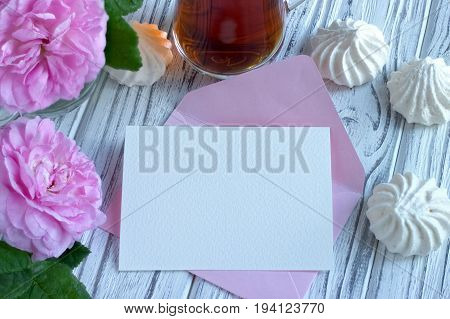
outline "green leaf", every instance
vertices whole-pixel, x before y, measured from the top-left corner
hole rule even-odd
[[[105,9],[109,17],[107,25],[107,29],[106,40],[107,42],[105,50],[106,64],[115,69],[124,69],[134,71],[139,70],[142,65],[142,61],[138,47],[138,36],[131,26],[121,17],[140,8],[142,4],[142,0],[105,0]]]
[[[84,286],[72,273],[72,267],[76,267],[89,253],[89,250],[81,244],[77,243],[69,250],[64,253],[60,258],[37,262],[32,262],[30,254],[10,246],[4,242],[0,241],[0,298],[90,298]]]
[[[0,299],[10,299],[17,298],[28,291],[31,287],[32,283],[32,273],[31,269],[24,269],[26,270],[8,273],[0,274]]]
[[[142,61],[138,47],[138,38],[136,33],[126,21],[121,16],[110,16],[108,22],[106,38],[107,42],[105,50],[106,64],[115,69],[124,69],[134,71],[139,70],[142,65]]]
[[[25,252],[10,246],[6,243],[0,240],[0,274],[5,274],[13,272],[22,271],[30,267],[31,263],[31,259],[29,254]]]
[[[32,273],[30,269],[31,265],[31,259],[29,254],[8,245],[8,244],[0,240],[0,298],[16,298],[30,288]]]
[[[136,11],[137,10],[142,6],[143,2],[143,0],[105,0],[105,8],[107,12],[111,12],[112,9],[122,16],[129,14]]]
[[[33,276],[31,288],[21,296],[21,298],[42,299],[89,299],[90,297],[84,285],[73,275],[70,267],[64,264],[53,261],[48,261],[48,260],[33,264]]]
[[[76,242],[72,248],[67,250],[56,260],[60,263],[66,264],[68,266],[72,269],[76,268],[90,253],[89,249],[78,242]]]

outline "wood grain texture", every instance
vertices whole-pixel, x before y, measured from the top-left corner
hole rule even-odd
[[[351,17],[365,20],[380,27],[391,44],[390,60],[383,71],[373,82],[353,89],[347,89],[326,83],[341,118],[363,163],[366,173],[364,198],[355,210],[335,245],[336,270],[319,274],[307,296],[311,298],[377,298],[450,297],[450,266],[449,259],[450,243],[428,257],[412,258],[401,258],[386,251],[385,247],[377,242],[368,228],[368,222],[365,216],[366,202],[376,184],[389,180],[395,172],[413,171],[425,178],[435,177],[442,186],[450,187],[449,125],[429,128],[406,124],[402,117],[391,110],[386,83],[389,73],[414,57],[443,56],[448,58],[450,37],[449,32],[450,9],[449,0],[371,1],[324,0],[307,2],[290,14],[285,41],[276,60],[289,56],[308,52],[308,39],[321,27],[329,25],[334,19]],[[120,182],[125,125],[162,125],[186,92],[216,81],[194,71],[177,55],[165,76],[151,88],[129,88],[119,85],[103,73],[93,94],[85,106],[57,120],[58,126],[66,133],[74,137],[84,152],[94,160],[103,182],[105,208],[109,203],[112,195]],[[236,298],[233,295],[186,272],[159,272],[121,273],[117,271],[118,239],[99,229],[83,235],[82,240],[94,253],[76,269],[76,274],[86,285],[89,292],[96,298]],[[143,8],[128,18],[145,22],[158,23],[163,30],[170,31],[175,1],[147,0]]]
[[[448,260],[450,249],[450,244],[448,240],[440,249],[425,257],[404,258],[388,253],[383,245],[379,244],[380,249],[385,253],[378,255],[374,262],[368,294],[372,298],[382,297],[395,298],[449,298],[448,271]],[[427,127],[420,125],[414,125],[405,123],[397,159],[395,163],[395,171],[400,173],[410,171],[414,172],[422,178],[435,178],[440,186],[450,189],[449,141],[450,137],[450,125]],[[450,42],[449,30],[448,26],[450,19],[450,2],[444,1],[434,1],[431,6],[429,19],[426,28],[424,40],[416,55],[423,58],[427,56],[438,57],[446,57],[447,63],[450,62],[448,55]],[[393,262],[386,262],[388,256]],[[387,283],[392,281],[398,284]]]
[[[191,290],[188,297],[194,299],[234,299],[238,298],[229,292],[217,287],[210,283],[198,277],[196,277],[191,288]]]

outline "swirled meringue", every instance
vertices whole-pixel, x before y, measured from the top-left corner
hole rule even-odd
[[[156,24],[142,24],[134,21],[130,24],[136,32],[139,40],[138,46],[142,60],[142,67],[136,72],[125,70],[114,69],[110,67],[105,67],[111,77],[121,84],[131,87],[132,86],[151,86],[163,76],[166,70],[167,65],[172,61],[173,57],[171,50],[172,44],[167,38],[167,33],[159,30]]]
[[[397,71],[392,73],[387,85],[390,92],[390,99],[393,109],[403,115],[409,123],[419,123],[424,125],[443,124],[450,120],[450,68],[442,58],[434,59],[428,57],[424,59],[416,59],[404,65]]]
[[[434,179],[423,181],[410,172],[404,175],[396,174],[389,183],[384,183],[375,187],[373,194],[369,199],[367,215],[370,222],[370,228],[378,240],[384,243],[389,251],[407,256],[416,255],[426,255],[440,246],[450,236],[450,201],[444,188],[438,188]]]
[[[316,36],[312,38],[311,43],[313,49],[311,56],[316,63],[323,77],[332,80],[337,84],[352,87],[366,83],[373,80],[386,63],[389,55],[389,47],[385,40],[382,32],[374,25],[369,24],[361,20],[348,19],[344,21],[338,19],[331,24],[328,29],[320,28]]]

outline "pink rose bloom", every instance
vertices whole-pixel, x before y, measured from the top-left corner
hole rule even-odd
[[[78,97],[86,82],[94,80],[105,63],[104,49],[106,44],[106,28],[107,16],[104,10],[102,0],[1,0],[0,5],[0,106],[11,112],[30,112],[45,108],[60,99],[70,100]]]
[[[12,246],[32,253],[35,260],[41,260],[51,257],[58,257],[87,231],[104,223],[106,217],[99,209],[102,201],[101,182],[94,165],[79,149],[75,142],[56,130],[51,120],[36,118],[31,120],[22,118],[0,129],[0,238]]]

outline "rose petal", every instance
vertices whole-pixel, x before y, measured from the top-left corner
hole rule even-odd
[[[21,29],[18,30],[12,33],[12,36],[13,38],[23,42],[31,41],[32,40],[41,39],[45,38],[45,35],[35,30]]]
[[[31,208],[30,207],[25,214],[25,218],[24,220],[27,227],[27,230],[33,235],[33,239],[38,239],[45,235],[46,234],[46,230],[40,225],[36,218],[36,215],[41,214],[36,210]]]

